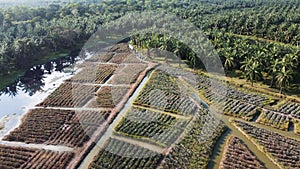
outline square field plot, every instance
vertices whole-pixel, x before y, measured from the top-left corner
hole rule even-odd
[[[64,83],[61,85],[53,92],[41,103],[40,103],[36,106],[51,107],[81,107],[85,105],[90,99],[94,97],[95,93],[95,92],[100,88],[95,86],[89,85],[75,84],[69,83]]]
[[[142,71],[144,71],[147,67],[147,65],[145,64],[128,64],[126,65],[122,65],[117,68],[115,72],[115,73],[111,79],[111,80],[107,83],[116,85],[120,84],[123,84],[128,85],[134,83],[137,79]]]
[[[170,145],[175,142],[183,131],[189,121],[187,120],[180,119],[162,112],[156,112],[149,110],[140,108],[136,108],[132,107],[127,113],[120,123],[115,127],[116,134],[152,142],[152,143],[156,143],[165,147]]]
[[[113,74],[117,67],[116,65],[107,64],[103,64],[97,65],[91,64],[89,65],[88,65],[81,71],[73,77],[67,81],[71,82],[82,83],[101,84],[105,83]]]
[[[162,157],[162,155],[156,153],[148,149],[139,146],[114,139],[109,139],[104,146],[104,147],[98,154],[94,159],[94,161],[90,164],[89,169],[107,169],[126,168],[139,169],[143,168],[148,169],[152,169],[157,168],[157,166]]]
[[[125,86],[102,86],[100,90],[97,92],[96,97],[96,98],[89,103],[88,107],[97,108],[112,108],[116,107],[128,92],[130,88]]]
[[[82,146],[85,142],[89,140],[90,136],[94,133],[99,126],[105,122],[107,118],[110,113],[109,111],[77,111],[65,110],[43,109],[34,109],[30,110],[22,120],[22,124],[17,128],[4,137],[4,140],[9,141],[14,141],[30,143],[45,144],[59,145],[60,144],[69,146],[74,147]]]
[[[175,78],[161,71],[154,71],[151,75],[149,80],[144,87],[134,102],[135,105],[141,105],[139,106],[149,107],[168,112],[176,114],[187,115],[194,115],[197,110],[197,106],[189,97],[180,87]]]

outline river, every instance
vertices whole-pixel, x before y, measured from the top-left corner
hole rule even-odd
[[[42,65],[36,65],[29,69],[25,72],[24,76],[20,77],[16,82],[8,86],[1,91],[0,92],[0,139],[20,124],[21,119],[27,111],[43,100],[59,86],[65,80],[73,76],[74,73],[80,69],[76,65],[81,63],[85,60],[77,54],[57,59],[49,62]],[[87,54],[88,58],[91,55]]]

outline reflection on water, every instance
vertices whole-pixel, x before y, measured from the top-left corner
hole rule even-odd
[[[30,109],[43,100],[61,84],[65,80],[69,78],[73,75],[77,68],[71,65],[79,61],[83,61],[85,57],[78,57],[78,51],[77,53],[64,58],[57,59],[47,63],[43,65],[37,65],[27,70],[25,74],[21,77],[14,83],[8,86],[0,91],[0,121],[7,121],[4,129],[0,133],[0,139],[5,135],[11,130],[17,126],[25,112]]]
[[[74,55],[68,57],[56,59],[56,60],[49,62],[43,65],[38,65],[33,67],[25,72],[24,76],[20,77],[17,81],[0,91],[0,96],[4,94],[7,95],[14,97],[14,96],[18,95],[19,92],[22,91],[30,96],[34,95],[36,92],[41,90],[45,85],[44,81],[45,75],[50,74],[56,71],[61,72],[67,67],[74,64],[75,62],[79,60],[79,59],[78,55]]]

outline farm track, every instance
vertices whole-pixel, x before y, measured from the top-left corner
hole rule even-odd
[[[76,108],[66,107],[42,107],[39,106],[35,107],[31,107],[34,108],[39,108],[43,109],[47,108],[47,109],[62,110],[67,110],[82,111],[103,111],[112,110],[109,108],[96,108],[80,107]]]
[[[94,158],[103,147],[104,146],[106,141],[113,136],[114,129],[122,119],[125,115],[133,103],[133,101],[138,95],[141,90],[146,83],[148,79],[148,76],[145,76],[132,95],[129,99],[125,104],[121,111],[118,114],[114,120],[109,126],[106,130],[105,132],[100,139],[96,144],[94,147],[85,158],[81,164],[78,168],[80,169],[84,169],[88,168],[89,164],[93,161]],[[141,142],[139,141],[134,140],[130,139],[132,140],[131,143],[138,144]],[[160,149],[162,148],[157,146],[156,149]]]
[[[175,117],[176,118],[184,120],[191,120],[192,116],[185,116],[177,114],[166,112],[153,108],[149,107],[146,107],[138,105],[134,105],[131,107],[133,107],[149,110],[155,112],[161,113],[164,114]]]
[[[42,149],[54,151],[61,152],[72,152],[74,149],[70,147],[61,145],[55,145],[39,144],[34,144],[32,143],[28,144],[23,142],[7,141],[0,141],[0,144],[8,146],[14,146],[30,148]]]
[[[129,138],[122,136],[118,136],[114,134],[109,138],[111,138],[116,139],[122,141],[143,147],[155,152],[160,153],[158,154],[162,154],[164,153],[166,149],[162,147],[152,144],[144,142],[145,141],[140,141],[135,139]]]
[[[73,82],[71,83],[74,84],[89,86],[96,86],[97,87],[108,86],[123,87],[130,87],[130,85],[124,84],[101,84],[87,83]]]

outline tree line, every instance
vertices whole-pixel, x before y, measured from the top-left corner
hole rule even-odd
[[[13,70],[28,68],[34,60],[38,60],[49,53],[73,48],[79,44],[83,44],[97,29],[100,25],[116,19],[129,12],[149,10],[160,10],[173,13],[182,18],[190,21],[205,32],[208,37],[214,44],[227,72],[240,70],[244,72],[243,76],[251,81],[263,81],[273,87],[279,87],[282,91],[299,74],[299,51],[297,46],[300,39],[299,15],[300,5],[299,0],[246,0],[242,1],[236,0],[194,0],[172,1],[161,0],[155,1],[147,0],[143,1],[127,0],[114,1],[108,0],[97,3],[71,3],[64,5],[53,4],[48,6],[36,7],[12,7],[0,9],[0,76],[9,75]],[[149,46],[163,48],[173,52],[189,62],[194,67],[201,67],[201,63],[196,57],[194,52],[184,44],[173,39],[164,37],[160,35],[144,35],[137,38],[142,47]],[[245,35],[250,37],[242,37]]]

